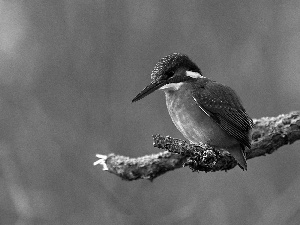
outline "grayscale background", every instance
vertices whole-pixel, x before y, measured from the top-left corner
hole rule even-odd
[[[300,109],[300,1],[241,0],[165,1],[156,0],[152,1],[30,0],[26,1],[10,0],[0,0],[0,225],[24,225],[39,224],[43,225],[144,224],[179,224],[236,224],[253,225],[300,224],[300,142],[280,148],[275,154],[248,160],[248,172],[243,172],[237,167],[229,172],[203,173],[194,173],[187,168],[177,169],[158,178],[151,182],[143,180],[128,182],[102,170],[101,166],[94,167],[95,155],[113,153],[134,157],[160,152],[152,146],[152,134],[158,133],[183,138],[170,119],[165,104],[164,94],[158,91],[133,105],[131,99],[150,82],[150,74],[155,64],[161,57],[174,52],[185,53],[199,65],[204,75],[232,87],[240,96],[249,114],[254,118],[277,115]]]

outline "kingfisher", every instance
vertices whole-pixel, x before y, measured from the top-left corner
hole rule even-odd
[[[182,133],[184,137],[194,144],[201,142],[228,152],[234,157],[241,169],[247,170],[247,165],[244,150],[251,147],[250,133],[254,123],[247,113],[235,91],[229,87],[212,80],[202,75],[200,69],[187,55],[179,53],[172,53],[160,59],[154,68],[151,74],[151,78],[152,82],[141,91],[131,102],[135,102],[145,97],[158,89],[163,90],[165,94],[167,108],[170,116],[177,129]]]

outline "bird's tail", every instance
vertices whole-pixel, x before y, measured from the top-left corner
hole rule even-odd
[[[244,148],[246,147],[239,145],[235,145],[234,147],[230,148],[227,149],[230,154],[235,158],[240,168],[244,170],[247,170],[247,164],[244,152]]]

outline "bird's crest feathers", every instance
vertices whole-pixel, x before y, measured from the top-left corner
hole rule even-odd
[[[199,68],[195,63],[191,61],[187,55],[179,53],[172,53],[160,59],[158,63],[155,66],[151,74],[151,79],[155,81],[161,79],[167,79],[173,76],[177,69],[181,68],[179,67],[185,68],[185,69],[190,71],[199,73],[201,76],[201,72]]]

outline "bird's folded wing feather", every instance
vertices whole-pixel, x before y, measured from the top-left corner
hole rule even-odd
[[[240,101],[238,97],[232,89],[224,85],[214,82],[206,83],[206,87],[200,86],[194,83],[192,94],[194,99],[202,110],[207,114],[224,130],[230,135],[237,139],[241,144],[250,148],[251,144],[249,138],[249,132],[253,126],[253,122],[246,112]]]

